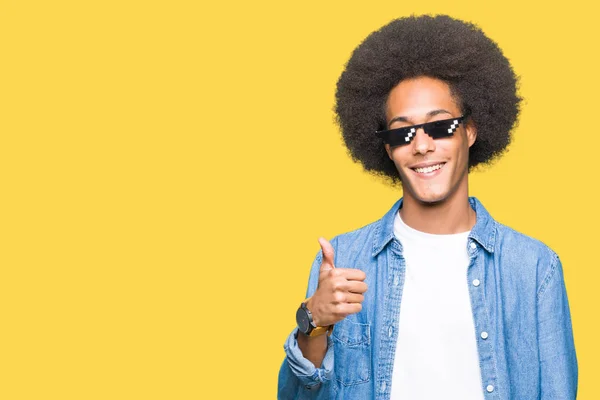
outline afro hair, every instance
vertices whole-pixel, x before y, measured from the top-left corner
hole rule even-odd
[[[511,131],[516,125],[521,99],[517,94],[517,78],[509,62],[495,42],[488,38],[476,25],[443,15],[433,16],[423,15],[396,19],[369,35],[354,51],[337,83],[335,113],[345,143],[353,160],[361,163],[366,171],[390,179],[394,183],[400,182],[400,177],[395,166],[386,153],[383,141],[374,135],[376,130],[386,129],[385,106],[390,91],[402,80],[422,76],[432,77],[447,82],[462,111],[471,113],[471,118],[477,129],[477,139],[469,151],[469,170],[479,164],[487,163],[503,154],[511,139]]]

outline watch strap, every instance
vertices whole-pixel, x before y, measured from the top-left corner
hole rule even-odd
[[[306,304],[310,298],[310,297],[302,302],[301,306],[305,309],[309,316],[310,320],[310,324],[312,328],[306,335],[310,337],[315,337],[320,336],[326,333],[329,337],[333,330],[334,325],[324,326],[316,326],[313,321],[311,311],[307,308]]]

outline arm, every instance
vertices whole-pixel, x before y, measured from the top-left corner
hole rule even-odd
[[[555,399],[576,400],[578,376],[578,369],[573,336],[571,318],[561,262],[557,255],[553,254],[552,263],[538,291],[537,299],[538,313],[538,340],[540,355],[541,399],[546,400]]]
[[[326,353],[320,368],[316,368],[311,361],[303,357],[302,351],[299,349],[296,337],[298,329],[295,329],[288,338],[284,346],[286,357],[280,369],[278,383],[278,400],[299,399],[329,399],[330,382],[333,377],[333,343],[331,339],[325,335],[327,342],[327,348]]]
[[[312,313],[314,323],[318,326],[329,326],[362,309],[363,293],[367,290],[367,286],[364,282],[366,276],[364,272],[356,269],[335,268],[334,263],[334,246],[321,237],[320,241],[322,249],[317,256],[312,266],[307,294],[310,298],[306,306]],[[284,346],[286,357],[280,370],[278,394],[279,399],[328,399],[333,373],[333,340],[326,335],[314,337],[307,337],[296,328],[289,337]],[[332,239],[332,243],[337,244],[336,239]]]
[[[299,345],[303,338],[298,339],[298,335],[302,335],[296,327],[288,337],[284,345],[286,356],[280,369],[278,381],[278,400],[297,399],[316,399],[320,398],[327,399],[329,390],[329,382],[332,377],[333,363],[333,344],[331,338],[325,335],[313,339],[325,340],[326,348],[319,368],[316,368],[314,363],[310,359],[317,361],[314,354],[307,354],[306,358]],[[310,297],[317,288],[320,267],[322,260],[322,252],[319,252],[312,265],[306,297]],[[316,353],[323,353],[322,348]]]
[[[310,361],[316,367],[321,367],[324,358],[328,349],[328,344],[327,335],[322,335],[315,337],[310,337],[299,331],[296,338],[299,347],[304,357]],[[310,306],[308,306],[309,310]]]

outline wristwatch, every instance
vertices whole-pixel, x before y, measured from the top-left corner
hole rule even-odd
[[[333,329],[333,325],[322,327],[314,325],[312,314],[306,305],[307,299],[303,302],[302,302],[296,313],[296,321],[300,332],[301,332],[310,337],[314,337],[319,336],[326,333],[330,335]]]

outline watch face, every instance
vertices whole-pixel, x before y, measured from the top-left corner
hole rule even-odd
[[[299,308],[297,312],[296,318],[299,329],[301,332],[306,333],[309,331],[310,321],[307,313],[304,309],[300,308]]]

